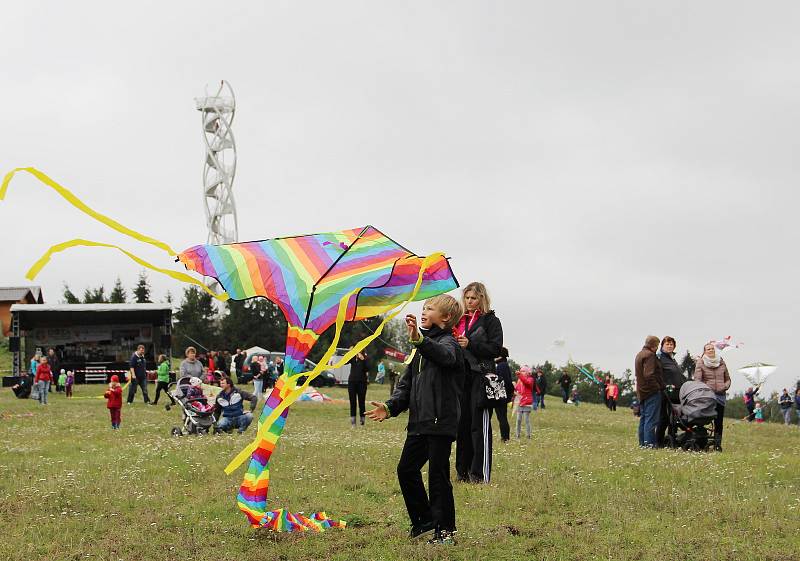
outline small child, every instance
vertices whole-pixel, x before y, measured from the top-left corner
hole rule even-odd
[[[763,410],[762,406],[760,402],[756,402],[754,412],[756,423],[763,423],[764,421]]]
[[[56,392],[60,392],[64,391],[66,383],[66,379],[67,377],[65,369],[61,369],[57,381]]]
[[[531,439],[531,423],[530,418],[533,401],[534,380],[529,366],[523,366],[517,374],[518,379],[515,393],[519,396],[519,403],[516,424],[516,438],[520,438],[522,422],[524,418],[526,428],[527,438]]]
[[[580,398],[578,389],[577,385],[575,385],[572,390],[570,398],[567,403],[573,404],[577,406],[580,404]]]
[[[196,377],[190,377],[190,386],[187,391],[186,395],[188,406],[199,412],[207,412],[212,410],[213,406],[209,404],[206,397],[203,392],[201,379]]]
[[[72,394],[74,382],[74,372],[70,370],[71,371],[67,371],[65,385],[65,392],[67,398],[72,398],[73,394]]]
[[[459,401],[465,377],[463,352],[451,331],[463,314],[459,302],[449,295],[439,295],[424,302],[421,320],[422,333],[417,326],[417,317],[406,315],[406,326],[409,337],[417,352],[415,357],[397,384],[391,397],[386,403],[372,401],[373,409],[365,413],[372,421],[382,421],[408,410],[407,436],[397,469],[399,483],[411,522],[410,538],[414,540],[428,539],[428,543],[453,544],[456,529],[455,506],[450,475],[450,459],[452,443],[457,437],[460,412]],[[426,492],[420,472],[426,462],[428,467],[430,499]]]
[[[107,407],[110,413],[112,429],[119,429],[121,422],[122,388],[119,382],[119,377],[115,374],[111,376],[109,387],[109,389],[103,394],[107,401]]]
[[[612,411],[616,411],[616,407],[619,394],[619,390],[618,386],[613,378],[609,378],[607,384],[606,391],[606,395],[608,408]]]

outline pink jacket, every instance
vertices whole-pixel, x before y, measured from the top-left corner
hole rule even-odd
[[[519,406],[531,406],[533,402],[533,391],[534,381],[532,376],[518,371],[517,393],[520,395]]]

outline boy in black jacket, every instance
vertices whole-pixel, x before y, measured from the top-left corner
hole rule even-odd
[[[455,507],[450,476],[449,462],[452,444],[457,435],[460,413],[460,396],[464,384],[463,352],[452,333],[452,328],[462,315],[460,303],[450,296],[440,295],[424,302],[421,320],[422,334],[417,327],[416,316],[406,315],[406,324],[409,336],[416,349],[416,355],[398,383],[390,399],[386,403],[370,402],[376,408],[366,413],[371,420],[382,421],[409,409],[408,434],[397,468],[398,478],[412,525],[410,535],[412,539],[429,539],[430,543],[452,544],[455,530]],[[423,484],[421,470],[425,463],[429,464],[429,499]]]

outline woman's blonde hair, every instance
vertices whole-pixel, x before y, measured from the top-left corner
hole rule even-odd
[[[467,292],[474,292],[478,297],[480,301],[479,307],[482,314],[485,314],[489,312],[491,308],[491,301],[487,290],[484,284],[480,282],[471,282],[462,290],[462,306],[465,311],[467,308],[465,298]]]

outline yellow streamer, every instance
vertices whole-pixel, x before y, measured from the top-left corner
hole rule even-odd
[[[346,316],[349,299],[360,289],[355,290],[347,294],[340,300],[333,341],[323,357],[311,372],[301,374],[308,377],[303,385],[291,391],[276,407],[263,423],[258,428],[256,438],[230,462],[224,471],[228,476],[235,471],[257,449],[259,440],[262,439],[283,411],[299,398],[314,378],[327,368],[338,368],[350,361],[353,357],[364,349],[375,339],[380,336],[386,324],[402,312],[405,308],[416,296],[421,286],[424,272],[433,260],[444,256],[440,252],[426,257],[421,265],[417,280],[410,296],[396,310],[385,317],[373,334],[361,340],[335,364],[331,366],[326,365],[335,352]]]
[[[4,200],[10,181],[16,173],[22,171],[29,173],[54,190],[73,206],[100,222],[123,234],[142,242],[147,243],[165,251],[170,255],[178,255],[168,244],[139,233],[104,215],[90,208],[69,190],[56,182],[45,174],[33,167],[17,168],[6,174],[0,187],[0,200]]]
[[[198,280],[184,273],[158,267],[146,261],[118,246],[104,243],[81,239],[75,239],[52,246],[26,273],[26,278],[33,280],[50,260],[54,254],[76,246],[97,247],[103,247],[116,249],[123,253],[140,265],[155,271],[169,276],[179,281],[197,285],[211,295],[221,301],[226,301],[230,298],[227,293],[217,294],[210,288],[206,285]]]

